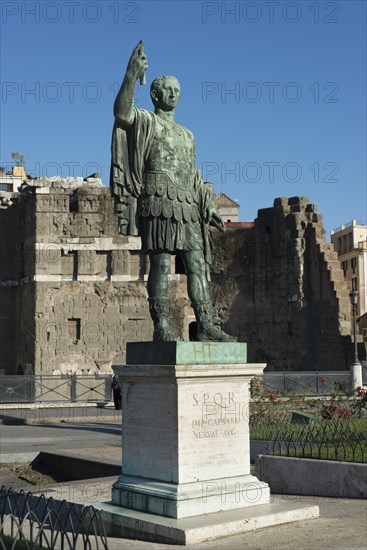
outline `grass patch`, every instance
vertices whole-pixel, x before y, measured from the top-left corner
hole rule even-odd
[[[307,424],[297,424],[289,421],[250,426],[250,439],[255,440],[262,440],[271,441],[269,450],[271,454],[299,457],[342,461],[363,463],[367,463],[367,418],[351,419],[320,419],[312,420]]]
[[[352,446],[348,443],[342,446],[328,445],[323,444],[319,446],[311,445],[313,446],[307,446],[303,449],[295,449],[294,454],[287,454],[287,456],[292,456],[300,458],[304,458],[324,460],[329,460],[359,463],[367,463],[367,446],[365,443],[364,447],[356,446]],[[276,455],[284,455],[280,452],[277,452]]]
[[[262,424],[257,423],[252,425],[250,421],[250,439],[255,440],[268,440],[280,433],[285,440],[290,441],[297,438],[303,434],[307,434],[313,440],[318,441],[327,436],[335,438],[339,441],[345,439],[347,435],[352,438],[358,436],[367,436],[367,418],[355,418],[351,420],[338,419],[336,420],[311,420],[309,424],[299,424],[291,422],[290,420],[286,421],[273,422],[269,421]]]

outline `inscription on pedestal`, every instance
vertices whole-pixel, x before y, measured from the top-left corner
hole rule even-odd
[[[210,385],[196,382],[189,398],[189,404],[186,399],[186,414],[179,417],[182,431],[182,450],[180,454],[181,463],[180,474],[187,481],[198,481],[231,475],[245,475],[249,473],[248,449],[248,389],[246,383],[231,379],[224,381],[212,380]],[[188,469],[191,459],[191,471]]]
[[[192,421],[193,433],[195,438],[235,437],[237,434],[236,426],[241,422],[241,414],[243,414],[245,408],[244,405],[237,401],[233,392],[227,394],[223,394],[218,392],[211,397],[209,393],[205,393],[202,398],[197,394],[193,392],[193,406],[201,408],[201,418]]]
[[[208,460],[205,462],[198,463],[194,464],[194,468],[204,468],[211,465],[219,466],[228,465],[233,465],[237,464],[237,460],[235,458],[229,459],[226,457],[225,453],[219,453],[217,454],[208,456]]]

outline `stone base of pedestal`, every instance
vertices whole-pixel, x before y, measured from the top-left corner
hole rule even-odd
[[[182,518],[264,504],[270,502],[270,492],[268,484],[260,481],[253,475],[217,479],[191,483],[178,484],[168,483],[122,475],[113,486],[112,493],[112,504],[148,513],[166,516],[172,518]]]
[[[147,342],[127,344],[127,365],[112,367],[122,382],[122,473],[112,488],[112,504],[104,506],[111,529],[110,536],[134,537],[152,541],[185,544],[218,538],[244,531],[318,516],[318,508],[284,503],[270,504],[269,486],[250,474],[249,423],[249,385],[251,378],[262,373],[266,365],[246,363],[247,351],[245,343],[191,342]]]
[[[181,519],[174,519],[123,508],[107,503],[98,504],[107,537],[131,538],[159,543],[184,545],[198,543],[217,539],[267,527],[305,520],[319,518],[319,506],[303,504],[294,501],[290,502],[276,497],[272,503],[235,510],[231,510]]]

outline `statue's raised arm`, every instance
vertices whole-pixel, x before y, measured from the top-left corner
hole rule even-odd
[[[122,84],[114,104],[114,112],[115,122],[113,131],[111,152],[112,156],[110,182],[111,191],[115,199],[115,210],[118,217],[120,233],[126,235],[138,235],[138,219],[137,200],[141,193],[144,175],[144,155],[151,142],[153,121],[151,115],[145,111],[134,109],[134,99],[136,80],[140,78],[140,84],[145,83],[145,71],[148,67],[147,60],[144,50],[144,45],[141,40],[134,49],[130,57]]]
[[[144,82],[145,72],[148,68],[147,59],[144,50],[144,45],[141,40],[134,49],[129,60],[124,78],[114,104],[114,114],[115,118],[123,127],[127,128],[133,124],[134,120],[134,109],[133,111],[135,89],[137,78],[142,83]]]

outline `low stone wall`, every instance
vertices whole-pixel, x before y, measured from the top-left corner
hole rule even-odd
[[[302,495],[343,498],[367,498],[367,464],[300,458],[260,455],[256,457],[255,468],[255,475],[261,480],[269,484],[272,493],[283,494]]]
[[[250,463],[253,464],[257,461],[256,460],[257,456],[267,452],[270,444],[271,444],[271,441],[259,440],[250,440]]]

